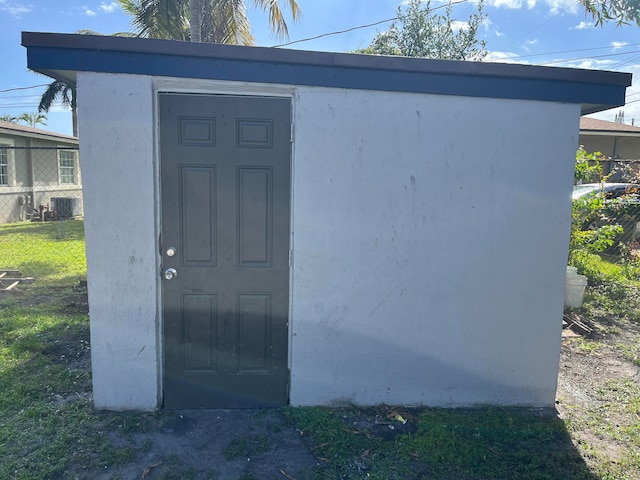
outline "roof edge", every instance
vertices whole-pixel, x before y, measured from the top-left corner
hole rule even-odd
[[[22,35],[22,45],[26,47],[36,46],[121,52],[127,52],[224,59],[252,61],[266,63],[272,62],[305,65],[393,70],[412,72],[482,76],[506,76],[518,78],[532,78],[580,81],[580,73],[588,72],[590,78],[584,81],[589,83],[600,82],[625,86],[631,86],[631,73],[558,67],[545,67],[530,65],[507,63],[430,59],[411,57],[313,51],[267,47],[201,43],[193,43],[182,41],[129,37],[31,32],[24,31]]]
[[[430,94],[487,98],[531,100],[581,105],[582,115],[625,105],[625,88],[631,86],[631,73],[513,64],[476,62],[294,50],[269,47],[253,47],[125,37],[27,32],[22,32],[22,43],[27,49],[28,68],[74,85],[78,71],[256,83]]]

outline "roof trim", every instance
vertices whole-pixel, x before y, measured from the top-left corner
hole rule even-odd
[[[48,131],[4,121],[0,121],[0,135],[11,135],[26,138],[34,138],[56,142],[65,142],[78,145],[78,138],[55,132]]]
[[[581,117],[580,122],[580,135],[622,137],[640,137],[640,127],[593,118],[587,117]]]
[[[522,99],[582,104],[582,114],[592,113],[624,104],[625,88],[631,84],[631,74],[625,73],[512,64],[489,63],[305,51],[259,47],[249,47],[124,37],[22,32],[22,43],[27,49],[28,68],[73,84],[78,71],[88,71],[280,84],[330,87],[499,98]]]

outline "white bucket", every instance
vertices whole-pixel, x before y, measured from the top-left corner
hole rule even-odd
[[[576,308],[580,308],[583,302],[585,289],[587,284],[587,277],[583,275],[579,275],[567,275],[565,286],[565,302],[564,300],[565,307]]]
[[[573,276],[577,274],[577,267],[571,266],[567,266],[566,269],[566,275],[569,276]]]

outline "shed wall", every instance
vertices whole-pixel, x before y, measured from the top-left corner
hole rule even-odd
[[[300,88],[295,96],[294,233],[291,403],[298,406],[338,402],[436,405],[507,404],[553,405],[557,379],[564,283],[570,225],[570,195],[578,133],[579,105],[395,93]]]
[[[157,246],[154,141],[154,110],[151,77],[138,76],[79,74],[77,91],[79,110],[80,158],[83,175],[88,292],[90,304],[92,368],[95,407],[99,409],[133,409],[152,410],[158,406],[159,393],[158,328],[158,250]]]
[[[298,406],[339,403],[378,404],[470,405],[474,403],[552,405],[554,400],[559,356],[564,280],[570,221],[570,197],[580,105],[307,87],[294,90],[294,115],[292,212],[293,251],[290,331],[291,403]],[[95,407],[155,409],[161,390],[158,248],[154,95],[152,77],[78,73],[82,170],[84,185]],[[212,81],[211,89],[220,92],[220,85]]]

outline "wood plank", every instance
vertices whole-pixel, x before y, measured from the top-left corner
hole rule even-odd
[[[4,274],[16,277],[21,277],[22,275],[22,273],[18,270],[14,270],[0,269],[0,274],[4,273]]]
[[[35,278],[33,277],[5,277],[1,280],[5,283],[11,283],[16,281],[20,283],[30,284],[35,282]]]
[[[19,283],[20,285],[20,281],[15,281],[15,282],[9,285],[5,290],[8,291],[13,290]]]

